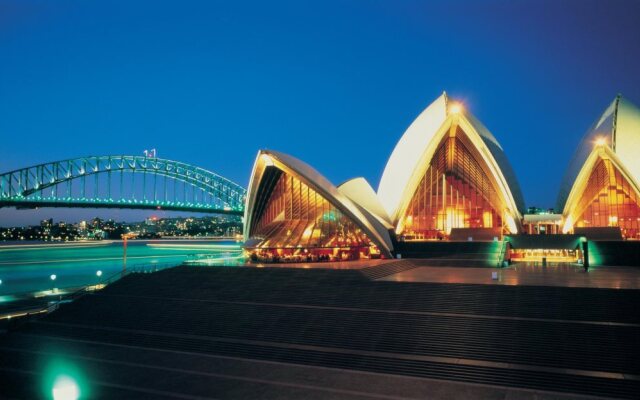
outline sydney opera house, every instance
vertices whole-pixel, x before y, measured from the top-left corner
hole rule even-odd
[[[621,96],[617,96],[584,137],[570,163],[561,187],[557,205],[563,216],[563,234],[582,228],[612,227],[618,230],[623,238],[632,239],[640,239],[640,163],[640,110]]]
[[[291,156],[274,151],[260,150],[251,175],[244,221],[245,246],[254,256],[274,259],[299,256],[308,259],[326,259],[341,260],[376,257],[393,258],[399,245],[413,242],[494,241],[507,235],[531,233],[531,219],[526,217],[522,193],[514,172],[499,142],[490,131],[461,105],[443,93],[418,116],[400,138],[389,158],[376,191],[364,178],[355,178],[336,186],[309,165]],[[558,199],[558,213],[550,218],[558,233],[593,232],[604,229],[621,239],[640,239],[640,155],[640,110],[619,95],[584,137],[568,167]]]

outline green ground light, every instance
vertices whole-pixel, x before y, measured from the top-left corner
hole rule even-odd
[[[90,398],[89,386],[86,378],[77,366],[65,360],[55,359],[49,362],[45,370],[42,386],[43,398],[55,400],[77,400]]]

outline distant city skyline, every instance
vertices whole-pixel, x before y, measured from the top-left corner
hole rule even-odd
[[[144,150],[157,149],[157,156],[206,168],[246,187],[256,152],[263,148],[282,151],[303,159],[336,184],[361,175],[376,188],[393,147],[413,119],[444,90],[461,102],[489,128],[503,146],[523,190],[526,206],[554,207],[562,176],[581,137],[618,93],[640,105],[640,24],[640,3],[631,1],[529,1],[517,2],[460,0],[455,2],[380,2],[264,3],[192,2],[177,8],[173,2],[95,3],[0,1],[0,136],[0,173],[48,161],[91,155],[114,154],[142,155]],[[42,219],[81,220],[97,215],[124,221],[139,220],[157,212],[126,210],[59,209],[21,210],[0,208],[0,226],[31,225]]]
[[[42,208],[34,210],[18,210],[9,208],[4,211],[10,210],[15,213],[22,213],[29,214],[19,219],[14,223],[10,223],[15,219],[0,219],[0,227],[36,226],[43,220],[53,219],[56,222],[77,223],[83,221],[87,221],[97,218],[105,220],[111,219],[117,222],[139,222],[151,217],[164,218],[188,218],[192,217],[199,218],[216,216],[211,214],[182,212],[176,211],[147,211],[123,209],[90,209],[82,208],[64,209]]]

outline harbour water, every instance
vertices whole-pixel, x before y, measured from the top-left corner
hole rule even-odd
[[[7,300],[13,295],[58,289],[72,288],[97,284],[123,270],[124,262],[124,246],[122,241],[104,241],[100,242],[75,242],[56,244],[31,243],[9,244],[0,244],[0,301]],[[233,241],[161,240],[129,240],[126,247],[126,268],[130,270],[151,270],[155,267],[160,268],[177,265],[196,260],[206,260],[210,264],[237,264],[242,257],[240,244]],[[55,275],[55,280],[50,279]]]

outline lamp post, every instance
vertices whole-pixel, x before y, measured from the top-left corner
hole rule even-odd
[[[56,274],[52,274],[51,273],[50,278],[52,285],[52,294],[55,290],[55,281],[57,277],[57,275]]]
[[[580,241],[583,253],[583,267],[585,272],[588,272],[589,266],[589,255],[588,242],[586,237],[581,237]]]
[[[123,278],[126,272],[126,266],[127,248],[127,235],[123,236],[123,265],[122,276]]]
[[[99,269],[96,273],[96,275],[98,279],[98,286],[101,282],[102,271],[100,270]]]

